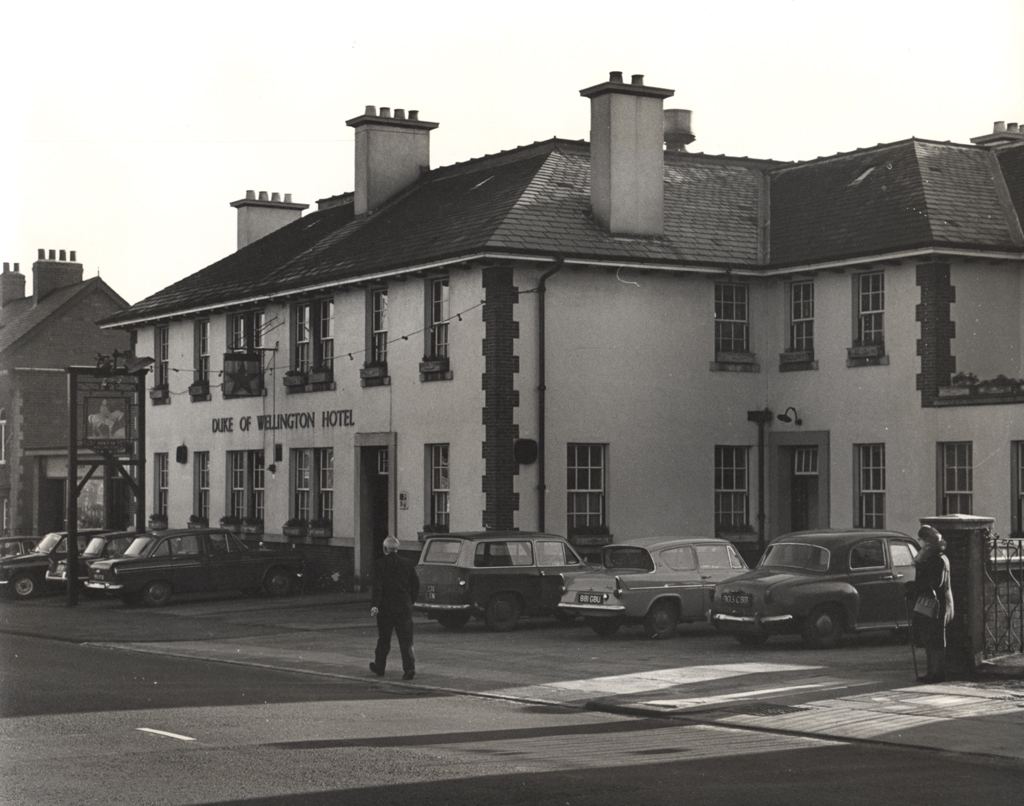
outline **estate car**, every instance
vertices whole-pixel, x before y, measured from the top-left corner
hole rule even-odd
[[[148,606],[164,606],[177,593],[241,590],[253,594],[262,592],[279,597],[290,592],[296,578],[301,577],[303,561],[299,555],[247,547],[235,534],[214,529],[185,529],[138,535],[120,558],[95,561],[91,566],[86,588],[118,595],[128,603],[138,600]]]
[[[559,607],[568,614],[581,615],[598,635],[612,635],[623,625],[642,624],[649,637],[664,638],[674,634],[679,623],[706,620],[715,584],[748,570],[746,564],[735,548],[727,541],[715,538],[648,537],[629,540],[605,546],[601,553],[601,567],[594,571],[576,575],[566,580]]]
[[[413,607],[451,630],[462,627],[474,616],[483,618],[487,627],[495,631],[507,631],[514,628],[522,616],[558,615],[558,604],[563,576],[588,568],[566,539],[553,535],[524,532],[466,532],[433,535],[425,540],[417,570],[420,581],[420,595]]]
[[[913,558],[921,548],[913,538],[900,532],[854,529],[795,532],[772,540],[755,569],[716,586],[710,621],[721,632],[733,634],[741,643],[759,645],[774,633],[800,633],[807,644],[818,649],[838,646],[844,634],[883,629],[895,631],[909,627],[906,594],[914,579]]]

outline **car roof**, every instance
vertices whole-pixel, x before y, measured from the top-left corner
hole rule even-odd
[[[633,547],[640,547],[650,550],[662,548],[669,546],[678,546],[700,544],[728,544],[728,541],[719,538],[692,536],[683,537],[663,536],[634,537],[626,540],[617,540],[605,548],[610,548],[622,546]]]
[[[827,548],[841,545],[864,538],[879,537],[907,539],[916,544],[915,540],[905,533],[891,530],[851,528],[847,529],[822,529],[793,532],[774,538],[770,544],[803,542],[817,545]]]
[[[521,539],[540,538],[565,540],[562,536],[547,533],[507,530],[505,531],[476,531],[441,533],[432,533],[425,535],[425,539],[447,539],[476,540],[517,538]]]

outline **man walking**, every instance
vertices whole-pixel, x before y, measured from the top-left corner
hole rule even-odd
[[[383,542],[384,555],[373,563],[372,597],[370,614],[377,619],[378,635],[374,661],[369,664],[372,672],[379,676],[384,676],[387,657],[391,647],[392,631],[397,635],[403,666],[403,680],[412,680],[415,675],[415,658],[413,648],[413,614],[412,605],[419,593],[419,580],[413,563],[397,554],[399,542],[395,536],[387,536]]]

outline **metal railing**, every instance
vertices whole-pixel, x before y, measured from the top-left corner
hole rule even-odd
[[[1024,601],[1021,596],[1024,591],[1024,540],[1003,538],[991,533],[985,538],[984,585],[984,657],[990,657],[1002,654],[1024,652]]]

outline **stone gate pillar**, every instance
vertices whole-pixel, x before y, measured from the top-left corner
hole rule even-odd
[[[970,674],[981,664],[984,646],[984,584],[985,536],[994,523],[994,518],[962,515],[922,517],[921,525],[930,525],[941,533],[948,547],[946,552],[950,562],[951,582],[954,604],[954,617],[947,629],[947,668],[952,675],[959,676]]]

